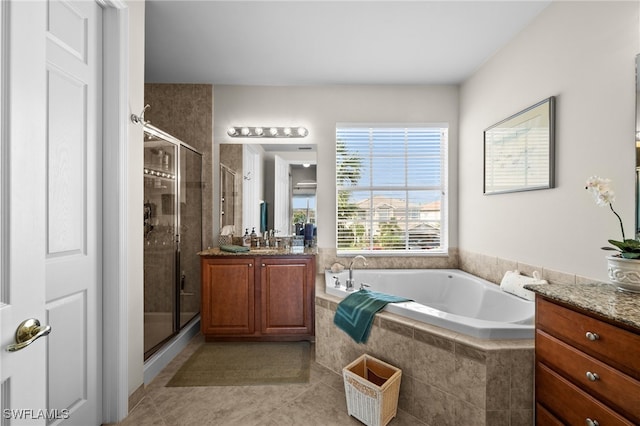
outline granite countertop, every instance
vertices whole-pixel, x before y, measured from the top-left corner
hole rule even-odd
[[[533,284],[525,285],[525,288],[552,300],[566,304],[600,316],[632,327],[640,331],[640,294],[620,291],[610,284],[604,283],[576,284],[555,284]]]
[[[247,252],[229,252],[221,250],[216,247],[201,251],[197,255],[204,256],[280,256],[284,255],[288,256],[311,255],[317,254],[317,248],[298,247],[280,248],[264,248],[252,249]]]

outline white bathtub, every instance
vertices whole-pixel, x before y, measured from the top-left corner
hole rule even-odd
[[[385,311],[482,339],[534,339],[534,322],[535,310],[533,302],[503,292],[499,286],[460,270],[447,269],[353,269],[354,291],[359,290],[361,282],[368,284],[370,290],[410,298],[412,302],[395,303],[386,305]],[[334,273],[325,271],[326,293],[343,298],[349,294],[345,288],[348,272]],[[341,286],[336,289],[334,277],[338,277]]]

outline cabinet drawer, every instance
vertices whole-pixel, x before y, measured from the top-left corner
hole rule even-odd
[[[536,361],[543,362],[592,395],[604,401],[610,406],[636,422],[640,423],[640,382],[553,337],[542,331],[538,330],[536,334]]]
[[[564,424],[554,416],[540,404],[536,404],[535,425],[538,426],[564,426]]]
[[[632,426],[634,424],[572,384],[542,363],[538,362],[536,366],[536,401],[541,404],[560,420],[569,425],[586,425],[588,420],[597,421],[599,425],[615,426],[624,425]]]
[[[547,333],[580,349],[590,355],[601,360],[640,381],[640,359],[637,348],[640,348],[640,335],[619,328],[605,322],[571,310],[537,297],[536,302],[536,326]]]

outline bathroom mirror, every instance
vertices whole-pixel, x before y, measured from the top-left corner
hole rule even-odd
[[[550,97],[484,130],[484,195],[551,188],[554,188],[554,133],[555,97]]]
[[[300,232],[306,222],[316,224],[316,146],[312,144],[274,143],[248,143],[220,143],[220,163],[236,175],[236,200],[234,217],[235,235],[242,235],[246,229],[261,234],[267,230],[275,230],[278,235],[292,235]],[[224,204],[221,200],[221,217],[223,210]]]

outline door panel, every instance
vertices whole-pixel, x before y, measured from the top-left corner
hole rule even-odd
[[[0,168],[1,251],[0,256],[0,364],[2,424],[40,424],[96,425],[101,423],[101,293],[101,182],[102,10],[94,1],[0,1],[0,95]],[[51,326],[51,334],[16,352],[4,350],[13,341],[17,324],[29,317]]]
[[[48,201],[47,206],[48,236],[47,253],[48,257],[64,255],[65,256],[81,254],[86,256],[86,225],[85,161],[86,141],[85,129],[88,125],[85,115],[87,85],[54,66],[51,66],[47,73],[49,119],[48,123],[47,148]]]
[[[84,349],[87,345],[86,332],[83,321],[77,321],[86,315],[86,292],[80,292],[47,304],[47,316],[49,324],[54,324],[56,333],[66,335],[70,332],[76,332],[74,338],[50,338],[49,343],[49,381],[57,386],[55,390],[51,389],[49,393],[49,407],[69,408],[87,399],[86,385],[87,379],[87,354]]]
[[[22,410],[33,407],[46,409],[46,359],[47,337],[38,340],[20,351],[6,352],[7,346],[15,342],[16,327],[27,318],[35,318],[46,324],[44,300],[45,212],[45,125],[46,121],[45,100],[46,83],[44,70],[45,56],[44,28],[47,10],[42,2],[0,1],[0,47],[2,60],[0,64],[0,182],[1,202],[0,279],[0,402],[3,415],[1,424],[44,424],[44,421],[30,421]]]
[[[48,407],[69,410],[69,424],[99,424],[100,398],[98,355],[100,351],[101,281],[101,159],[102,143],[101,139],[102,57],[101,45],[102,27],[102,10],[95,2],[50,0],[48,5],[46,58],[47,82],[46,186],[47,190],[46,214],[47,224],[46,287],[46,305],[48,321],[54,331],[49,338],[47,362],[48,374]]]

